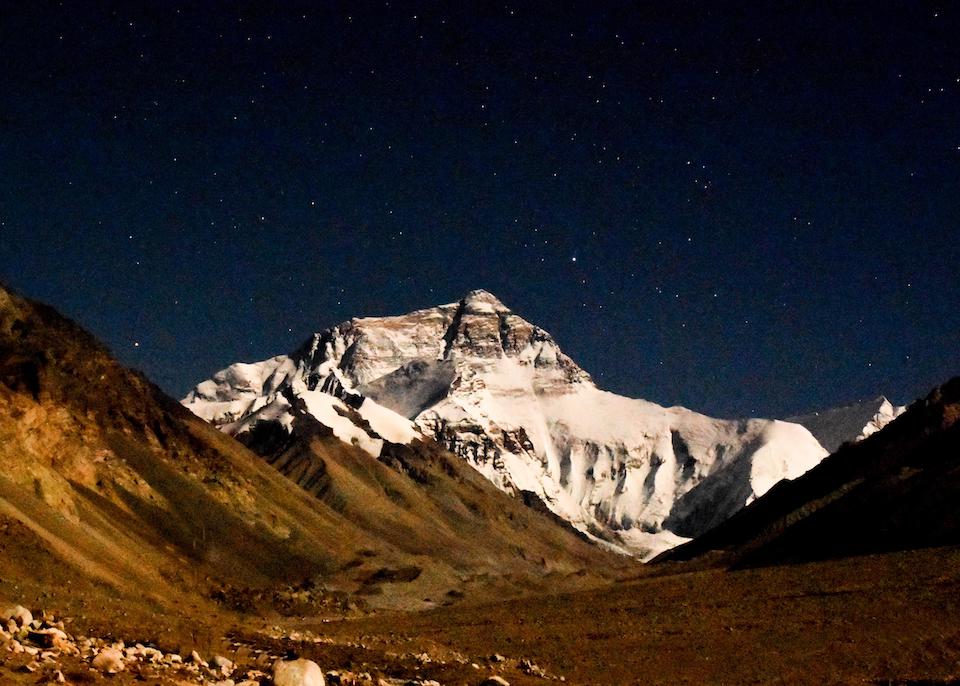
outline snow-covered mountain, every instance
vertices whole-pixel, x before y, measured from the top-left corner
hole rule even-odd
[[[895,406],[886,398],[881,396],[874,399],[836,408],[828,409],[786,419],[785,420],[805,426],[831,454],[837,451],[844,442],[857,442],[878,431],[902,414],[906,410],[906,406]]]
[[[182,402],[193,411],[232,435],[247,431],[261,421],[291,427],[295,413],[305,409],[344,441],[355,443],[377,457],[384,441],[410,443],[428,436],[464,459],[504,491],[540,498],[549,509],[581,530],[646,558],[713,527],[785,478],[794,478],[817,464],[827,453],[806,428],[794,423],[764,419],[717,420],[680,407],[669,408],[603,391],[561,350],[549,333],[517,316],[490,293],[478,289],[458,302],[397,316],[354,319],[313,335],[298,351],[252,364],[236,363],[196,386]]]

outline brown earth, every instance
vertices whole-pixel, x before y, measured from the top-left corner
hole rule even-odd
[[[588,592],[532,597],[500,603],[464,604],[417,613],[382,611],[373,616],[338,619],[218,616],[223,633],[232,620],[235,643],[211,643],[205,655],[217,650],[241,663],[252,661],[253,648],[278,655],[292,649],[329,669],[368,673],[399,685],[410,679],[433,679],[442,684],[476,684],[491,674],[502,674],[513,686],[539,684],[561,677],[573,684],[960,684],[960,548],[947,547],[739,571],[709,570],[685,573],[681,567]],[[195,640],[190,626],[200,617],[200,625],[213,632],[214,617],[191,610],[191,617],[159,616],[149,625],[117,612],[103,616],[103,627],[131,642],[158,636],[161,648],[186,652]],[[0,651],[0,683],[37,683],[36,677],[12,671],[21,663]],[[111,683],[172,683],[163,679],[137,678],[132,672],[111,679]],[[547,679],[524,672],[523,659],[541,669]]]

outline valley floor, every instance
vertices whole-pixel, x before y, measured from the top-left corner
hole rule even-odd
[[[898,683],[923,678],[938,683],[960,678],[960,548],[941,548],[808,564],[731,572],[712,570],[645,578],[593,592],[474,607],[453,607],[416,615],[343,622],[322,627],[327,635],[389,637],[396,632],[411,637],[398,649],[416,652],[440,647],[473,656],[494,654],[530,659],[550,674],[565,676],[570,684],[607,684]]]
[[[234,641],[206,647],[209,655],[216,649],[245,667],[266,666],[271,658],[292,649],[317,661],[324,669],[371,673],[371,683],[403,684],[410,680],[434,679],[441,684],[477,684],[492,674],[500,674],[513,686],[563,680],[573,684],[835,684],[960,683],[960,672],[960,548],[942,548],[807,564],[730,572],[710,570],[649,575],[593,591],[481,605],[460,604],[420,613],[386,613],[346,619],[242,619],[231,633]],[[111,615],[111,637],[146,641],[154,631],[161,647],[179,645],[182,652],[198,634],[184,615],[166,625],[159,617],[152,625],[141,624],[132,610]],[[43,683],[38,674],[18,671],[27,659],[0,649],[0,684]],[[189,675],[171,675],[131,666],[124,674],[110,678],[110,683],[199,683]],[[76,683],[100,681],[79,658],[69,658],[64,673]],[[202,626],[208,635],[216,625],[207,615]]]

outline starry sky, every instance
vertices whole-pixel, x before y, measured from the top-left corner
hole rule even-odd
[[[487,288],[523,317],[542,326],[606,389],[722,416],[780,416],[882,394],[907,402],[960,371],[960,5],[944,2],[368,3],[6,3],[0,14],[0,281],[63,310],[177,398],[220,367],[288,352],[313,332],[354,316],[392,314],[454,301],[473,288]]]

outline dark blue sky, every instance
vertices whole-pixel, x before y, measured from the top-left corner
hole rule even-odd
[[[457,299],[473,287],[490,289],[521,315],[552,332],[566,351],[610,390],[725,416],[786,414],[884,393],[906,402],[960,370],[960,7],[951,3],[590,3],[555,5],[455,3],[293,4],[135,3],[10,3],[0,15],[3,83],[0,106],[0,280],[73,316],[175,396],[233,361],[259,359],[293,349],[311,332],[353,316],[399,313]]]

